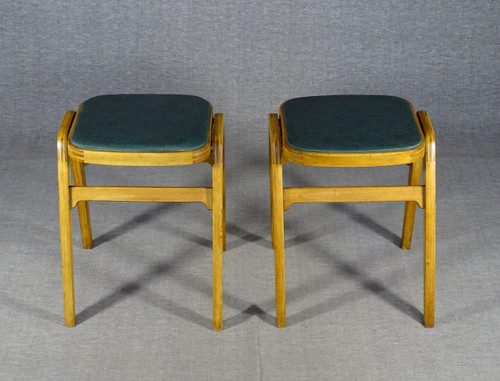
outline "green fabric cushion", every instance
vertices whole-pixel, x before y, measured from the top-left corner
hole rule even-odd
[[[195,96],[181,95],[164,95],[129,94],[125,95],[102,95],[88,99],[82,104],[71,139],[72,143],[78,147],[99,150],[120,151],[163,152],[192,150],[203,146],[209,141],[210,105],[206,100]]]
[[[406,100],[397,97],[387,96],[352,95],[335,95],[333,96],[318,96],[297,98],[286,101],[283,105],[282,116],[286,130],[287,141],[289,145],[300,150],[322,152],[369,152],[399,150],[412,148],[421,144],[422,139],[410,105]]]

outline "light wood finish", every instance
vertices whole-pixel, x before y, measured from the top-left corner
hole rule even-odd
[[[286,303],[285,280],[284,234],[283,197],[283,181],[281,157],[281,136],[279,123],[277,115],[271,114],[269,117],[269,127],[270,162],[271,169],[270,173],[271,189],[272,211],[272,239],[275,256],[275,272],[276,306],[276,319],[278,327],[286,327]]]
[[[278,129],[279,127],[279,121],[275,121],[270,118],[276,118],[276,114],[269,114],[269,140],[268,144],[269,168],[269,175],[270,197],[270,205],[271,227],[271,243],[274,250],[274,191],[273,186],[274,182],[273,171],[273,161],[272,157],[274,153],[275,154],[272,147],[274,143],[271,138],[271,134],[272,130],[274,124],[278,123]],[[280,147],[279,139],[278,141],[278,147]]]
[[[98,151],[86,149],[79,149],[70,143],[69,152],[71,159],[77,160],[85,163],[107,165],[130,166],[172,166],[187,165],[206,161],[210,155],[211,149],[210,145],[205,146],[193,152],[189,151],[183,151],[163,153],[164,152],[132,152],[110,151]]]
[[[423,129],[425,137],[426,148],[425,163],[425,193],[426,205],[424,213],[424,325],[427,327],[433,327],[435,318],[435,255],[436,208],[435,204],[436,192],[436,166],[435,137],[434,130],[427,112],[423,111],[419,111],[417,115]]]
[[[360,202],[383,201],[402,201],[411,200],[423,208],[424,188],[420,186],[375,186],[367,187],[318,187],[296,188],[284,188],[284,210],[288,210],[293,203],[335,202]]]
[[[75,324],[75,316],[73,264],[72,224],[70,205],[69,189],[70,183],[70,164],[68,154],[68,132],[75,116],[75,112],[67,111],[64,117],[57,138],[58,181],[59,187],[59,203],[60,225],[60,231],[62,264],[63,295],[65,315],[65,325],[72,328]]]
[[[414,223],[415,216],[417,203],[414,201],[406,201],[405,206],[404,216],[401,243],[401,247],[404,249],[410,249],[411,245]],[[410,164],[410,167],[408,179],[408,185],[413,186],[420,184],[420,178],[422,165],[422,161],[418,161]],[[422,204],[418,206],[423,207]]]
[[[285,326],[286,318],[284,265],[284,244],[283,211],[288,209],[293,203],[306,202],[354,202],[377,201],[406,201],[401,244],[402,248],[410,248],[415,215],[417,205],[424,210],[424,313],[423,322],[425,327],[432,327],[434,323],[435,250],[435,140],[433,128],[428,115],[425,111],[420,111],[414,115],[422,137],[422,144],[415,148],[397,151],[349,153],[329,153],[298,150],[288,145],[283,120],[276,114],[269,114],[270,145],[269,149],[271,217],[272,225],[271,232],[275,258],[277,326]],[[298,164],[313,166],[338,167],[364,167],[409,164],[408,185],[398,186],[332,187],[283,188],[282,165],[289,161]],[[425,163],[425,185],[420,185],[420,176],[423,163]]]
[[[219,145],[218,152],[219,152],[218,157],[222,162],[221,164],[222,174],[222,247],[223,251],[226,251],[226,206],[225,183],[225,155],[224,132],[224,116],[221,114],[216,114],[214,124],[214,130],[217,126],[218,131],[214,131],[214,137],[216,137],[213,144],[214,146]]]
[[[78,206],[82,238],[84,248],[92,248],[92,236],[88,201],[133,201],[156,202],[201,202],[213,213],[213,326],[214,330],[222,330],[223,304],[222,252],[226,248],[225,225],[225,176],[223,122],[223,114],[212,114],[211,108],[210,140],[203,147],[189,151],[165,152],[129,152],[103,151],[84,149],[73,145],[70,140],[78,114],[69,110],[65,115],[57,137],[59,200],[61,235],[62,269],[65,317],[65,324],[69,327],[75,326],[75,306],[73,272],[72,228],[71,223],[71,208]],[[167,166],[195,164],[200,162],[206,162],[212,166],[213,183],[211,188],[205,187],[158,187],[86,186],[84,166],[88,164],[137,166]],[[73,170],[74,186],[70,182],[70,164]]]
[[[196,187],[147,187],[143,186],[139,187],[126,186],[122,187],[114,186],[75,186],[70,188],[71,203],[71,207],[82,204],[82,200],[95,201],[152,202],[198,202],[203,203],[210,211],[212,208],[212,188]]]
[[[77,203],[78,209],[81,232],[83,248],[87,249],[91,249],[93,245],[92,234],[91,229],[90,214],[89,210],[88,201],[81,201]],[[72,165],[74,181],[75,186],[82,187],[86,187],[86,180],[83,163],[74,161],[72,161]],[[71,207],[75,206],[73,202],[75,199],[73,192],[70,192]],[[73,191],[75,187],[70,189]],[[83,197],[82,200],[86,200]]]
[[[224,239],[224,170],[223,119],[222,114],[217,114],[215,118],[214,129],[212,176],[213,196],[213,330],[221,330],[223,327],[222,306],[223,302],[223,261]]]

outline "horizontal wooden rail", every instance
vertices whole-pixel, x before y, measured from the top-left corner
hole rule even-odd
[[[212,188],[202,187],[142,187],[120,186],[71,186],[70,190],[71,208],[75,207],[81,201],[124,201],[147,202],[202,202],[210,211],[212,208]]]
[[[318,187],[296,188],[283,188],[283,200],[284,210],[287,210],[294,203],[332,202],[360,202],[383,201],[415,201],[422,209],[424,206],[424,186],[363,186],[361,187]]]

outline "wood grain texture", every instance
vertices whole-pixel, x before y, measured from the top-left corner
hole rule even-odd
[[[334,202],[362,202],[385,201],[404,201],[411,200],[423,208],[424,188],[420,186],[364,186],[362,187],[320,187],[284,188],[284,209],[286,210],[294,203]]]
[[[410,249],[411,245],[414,223],[415,216],[417,203],[414,201],[407,201],[405,204],[405,208],[403,221],[403,225],[401,239],[401,247],[404,249]],[[417,186],[420,182],[421,170],[422,166],[422,162],[421,160],[414,163],[411,163],[410,166],[408,178],[408,185],[413,186]],[[418,205],[422,208],[422,203]]]
[[[221,330],[223,327],[223,265],[224,233],[224,151],[223,128],[223,116],[220,114],[216,114],[214,124],[213,154],[212,175],[213,190],[212,194],[213,198],[213,295],[213,330]]]
[[[61,244],[62,275],[63,285],[63,295],[66,326],[71,327],[75,326],[75,304],[74,287],[73,264],[72,225],[69,189],[70,183],[70,166],[68,154],[68,133],[75,116],[74,112],[68,111],[65,115],[57,136],[58,181],[59,193],[60,236]]]
[[[78,114],[72,111],[66,113],[58,134],[57,145],[59,189],[59,207],[61,223],[61,242],[65,320],[67,326],[75,326],[75,320],[71,212],[71,208],[78,206],[84,248],[92,248],[92,237],[88,201],[130,201],[153,202],[199,202],[204,204],[213,214],[213,330],[222,330],[223,307],[222,280],[222,253],[226,248],[225,225],[226,225],[225,194],[224,123],[223,114],[211,115],[210,132],[211,138],[205,146],[191,151],[169,152],[131,152],[99,151],[79,148],[71,144],[70,137]],[[195,164],[201,162],[208,162],[212,167],[213,187],[153,187],[143,186],[139,187],[115,186],[87,186],[85,177],[84,166],[90,164],[138,166],[167,166]],[[70,162],[73,169],[74,185],[70,184]]]
[[[93,201],[111,201],[134,202],[198,202],[203,203],[210,211],[212,208],[212,188],[200,187],[150,187],[142,186],[138,187],[126,186],[75,186],[70,188],[71,200],[71,206],[80,205],[84,200]]]
[[[419,111],[417,114],[425,135],[426,152],[425,159],[425,200],[424,223],[424,326],[429,328],[434,326],[435,318],[435,265],[436,261],[435,257],[436,235],[436,161],[435,136],[433,127],[429,117],[426,111]]]
[[[401,244],[402,248],[410,248],[416,209],[417,205],[424,209],[424,327],[434,327],[435,279],[435,199],[436,185],[435,142],[434,131],[427,112],[419,110],[414,116],[423,139],[422,144],[415,148],[398,151],[350,153],[333,153],[302,151],[286,145],[286,130],[277,114],[269,114],[269,158],[271,221],[272,225],[271,234],[275,257],[277,326],[286,326],[284,255],[284,236],[283,211],[288,209],[293,203],[310,202],[360,202],[383,201],[406,201]],[[397,186],[317,187],[283,188],[282,165],[288,161],[303,165],[333,167],[364,167],[406,164],[410,165],[407,185]],[[425,185],[419,185],[423,162],[425,165]]]
[[[87,249],[91,249],[93,245],[90,216],[88,201],[81,201],[77,202],[79,218],[82,240],[83,248]],[[84,187],[86,186],[86,180],[83,163],[72,160],[71,164],[72,164],[74,182],[75,186]],[[71,207],[74,207],[74,202],[76,198],[74,197],[73,192],[70,192]],[[69,191],[74,191],[73,186]]]
[[[276,319],[278,327],[286,327],[286,302],[285,279],[284,234],[283,195],[283,181],[281,157],[281,137],[279,121],[277,114],[271,114],[269,119],[270,169],[271,192],[272,206],[272,238],[275,256],[275,277],[276,299]]]

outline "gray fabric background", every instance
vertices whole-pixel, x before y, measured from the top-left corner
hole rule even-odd
[[[499,32],[500,4],[496,1],[181,1],[3,1],[0,6],[0,380],[132,379],[199,380],[496,380],[500,372],[499,191]],[[182,93],[203,96],[225,115],[227,157],[228,249],[224,257],[225,331],[211,332],[211,216],[201,205],[94,203],[91,207],[96,248],[90,252],[80,248],[79,232],[75,229],[75,272],[78,327],[67,329],[63,323],[57,205],[55,138],[64,112],[92,96],[107,93]],[[273,255],[270,243],[269,204],[267,172],[267,113],[276,112],[282,101],[299,95],[344,94],[395,94],[430,112],[438,138],[438,240],[436,328],[428,330],[420,325],[422,302],[422,212],[418,211],[413,248],[403,252],[397,246],[403,210],[401,203],[295,205],[285,214],[286,230],[288,328],[275,329]],[[146,169],[88,167],[89,183],[194,185],[210,183],[209,166],[200,165],[189,168]],[[406,181],[406,169],[328,169],[291,166],[285,169],[285,183],[292,185],[394,184]]]

